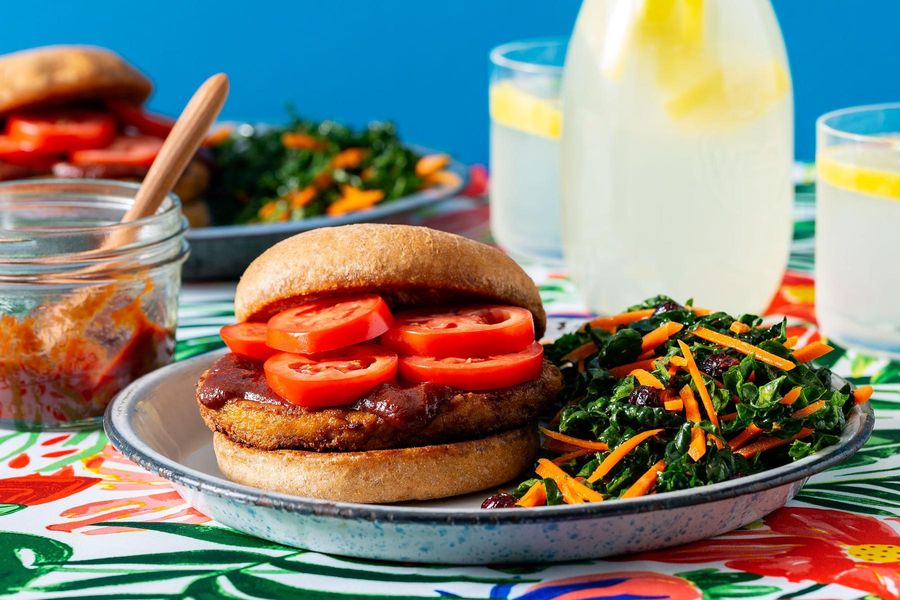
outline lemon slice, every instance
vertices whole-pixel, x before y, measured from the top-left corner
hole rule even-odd
[[[817,159],[816,169],[820,180],[838,188],[875,196],[896,200],[900,200],[900,149],[879,148],[853,150],[853,152],[843,151],[839,154],[833,151],[820,153]],[[864,162],[867,166],[861,166],[858,162]]]
[[[539,97],[528,93],[507,80],[492,85],[490,89],[490,115],[493,120],[505,126],[535,135],[553,139],[559,139],[562,125],[562,116],[558,101]]]

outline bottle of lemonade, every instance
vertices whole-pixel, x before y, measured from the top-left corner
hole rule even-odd
[[[762,311],[775,293],[786,265],[791,235],[793,134],[791,83],[783,41],[769,0],[584,0],[567,56],[563,87],[562,184],[562,221],[565,256],[574,279],[593,309],[607,314],[662,291],[681,301],[693,296],[697,304],[738,313]]]

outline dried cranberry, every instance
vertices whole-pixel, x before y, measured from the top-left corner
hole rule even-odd
[[[658,407],[662,406],[661,390],[649,386],[639,385],[631,393],[628,398],[628,402],[640,406]]]
[[[653,314],[654,316],[668,312],[673,311],[679,310],[683,310],[685,308],[672,300],[666,301],[661,304],[657,306]]]
[[[489,497],[482,503],[481,508],[484,509],[507,508],[512,508],[517,506],[515,497],[505,492],[499,492]]]
[[[711,354],[711,355],[699,362],[698,367],[701,371],[716,379],[721,380],[725,372],[730,368],[740,363],[740,360],[724,352]]]

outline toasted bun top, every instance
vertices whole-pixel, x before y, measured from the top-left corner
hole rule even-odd
[[[47,46],[0,56],[0,115],[18,109],[73,100],[91,100],[118,97],[141,103],[148,97],[153,88],[150,80],[112,51],[91,46]]]
[[[289,307],[314,298],[370,292],[381,294],[393,310],[422,306],[480,302],[513,305],[528,309],[533,315],[537,339],[544,334],[546,318],[537,287],[529,276],[510,258],[495,248],[460,236],[423,227],[381,224],[356,224],[314,230],[296,235],[273,246],[251,263],[238,283],[235,300],[235,310],[238,321],[262,321]]]

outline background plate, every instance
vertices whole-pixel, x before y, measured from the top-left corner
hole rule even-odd
[[[230,482],[218,470],[212,448],[212,435],[202,422],[193,395],[198,376],[223,352],[215,352],[174,364],[146,376],[129,386],[109,405],[104,422],[110,440],[126,457],[173,482],[188,502],[226,526],[280,543],[321,552],[372,559],[434,563],[471,564],[562,561],[593,558],[676,545],[724,533],[761,518],[789,501],[809,476],[849,457],[863,445],[875,424],[869,404],[854,407],[839,443],[800,461],[743,478],[703,487],[632,499],[580,505],[482,511],[480,504],[487,492],[443,500],[392,505],[368,505],[333,502],[271,493]]]
[[[292,222],[282,223],[217,226],[191,229],[186,234],[191,253],[183,268],[183,278],[191,280],[238,279],[249,263],[272,245],[295,234],[321,227],[366,222],[405,223],[413,213],[457,194],[464,188],[467,180],[467,168],[461,163],[452,160],[446,169],[457,176],[457,182],[450,185],[440,185],[379,205],[369,210],[351,213],[338,217],[321,216]],[[418,154],[432,154],[438,152],[415,145],[409,145]]]

